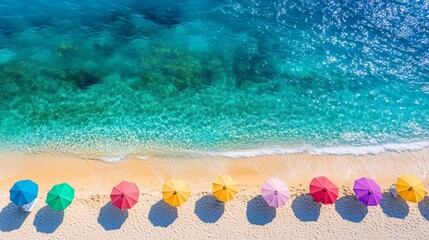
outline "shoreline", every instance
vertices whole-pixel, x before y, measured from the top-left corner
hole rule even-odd
[[[254,158],[261,157],[299,154],[320,155],[331,155],[335,156],[340,155],[363,156],[370,155],[376,155],[384,153],[400,153],[423,150],[429,147],[429,140],[423,140],[419,141],[402,143],[389,143],[374,145],[363,145],[359,146],[351,145],[325,146],[304,146],[289,147],[278,145],[257,146],[244,148],[220,149],[216,151],[207,149],[197,150],[167,147],[163,148],[154,148],[145,152],[138,152],[134,146],[127,150],[121,147],[119,152],[108,151],[104,152],[98,148],[90,149],[84,149],[77,153],[76,149],[72,150],[65,150],[61,148],[56,148],[50,149],[49,145],[45,148],[34,147],[24,150],[14,149],[12,146],[0,148],[0,156],[9,155],[47,155],[70,156],[87,159],[98,160],[110,163],[116,163],[128,158],[136,158],[142,160],[147,160],[152,157],[167,158],[196,158],[230,158],[234,159],[239,158]]]
[[[198,156],[190,157],[154,157],[144,160],[134,157],[127,158],[115,163],[109,163],[93,159],[61,154],[6,154],[0,155],[0,163],[2,167],[0,171],[0,190],[8,190],[15,181],[22,179],[32,179],[40,184],[40,189],[48,189],[56,183],[67,181],[77,188],[77,194],[86,194],[90,193],[103,194],[108,194],[111,188],[122,180],[134,181],[144,189],[151,191],[160,191],[163,182],[171,178],[181,178],[191,184],[191,191],[211,191],[211,182],[217,175],[228,174],[236,178],[240,185],[249,187],[253,190],[261,185],[266,178],[275,177],[283,180],[288,186],[309,183],[313,177],[324,175],[334,180],[338,185],[352,186],[354,180],[363,176],[374,178],[383,188],[387,188],[395,181],[397,176],[406,173],[414,174],[426,181],[429,163],[429,147],[418,151],[396,152],[389,152],[372,155],[357,156],[353,155],[314,155],[306,153],[301,153],[285,155],[269,155],[250,158],[204,157]]]

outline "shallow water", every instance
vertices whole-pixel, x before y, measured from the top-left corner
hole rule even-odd
[[[113,1],[75,0],[54,2],[45,0],[22,1],[4,0],[0,5],[0,147],[4,150],[57,151],[78,154],[99,154],[107,156],[185,152],[229,153],[241,149],[271,149],[275,152],[314,151],[324,153],[326,149],[341,153],[353,146],[365,152],[368,146],[381,146],[377,151],[410,149],[429,146],[429,1],[321,1],[300,0],[282,1],[248,0],[220,1],[191,0],[185,1],[145,1],[131,0]]]

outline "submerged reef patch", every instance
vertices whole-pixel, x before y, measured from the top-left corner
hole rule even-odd
[[[59,77],[60,80],[66,82],[70,83],[74,86],[80,89],[86,89],[90,87],[95,84],[97,84],[101,82],[104,76],[103,74],[99,72],[91,71],[87,69],[81,68],[83,69],[67,69],[60,72]]]
[[[141,65],[143,85],[150,89],[157,89],[160,91],[175,93],[188,89],[197,89],[206,87],[212,84],[219,72],[224,71],[221,56],[211,53],[203,53],[193,52],[189,50],[178,47],[164,46],[156,44],[141,53],[140,65]]]

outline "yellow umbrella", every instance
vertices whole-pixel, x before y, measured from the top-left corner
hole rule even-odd
[[[164,185],[162,191],[163,197],[165,202],[175,207],[180,206],[185,203],[188,199],[190,194],[190,189],[189,184],[181,180],[168,180]]]
[[[212,190],[213,194],[219,201],[226,202],[231,200],[235,197],[239,190],[239,186],[234,179],[230,176],[222,175],[223,176],[218,176],[215,180],[212,185]]]
[[[404,174],[397,179],[396,188],[398,195],[399,195],[404,199],[408,201],[417,203],[423,200],[426,194],[424,184],[420,179],[413,175],[409,174]]]

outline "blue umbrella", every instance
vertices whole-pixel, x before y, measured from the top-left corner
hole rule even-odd
[[[30,180],[22,180],[15,183],[10,190],[10,200],[15,204],[20,207],[27,204],[32,202],[37,197],[38,193],[38,185],[34,182]]]

